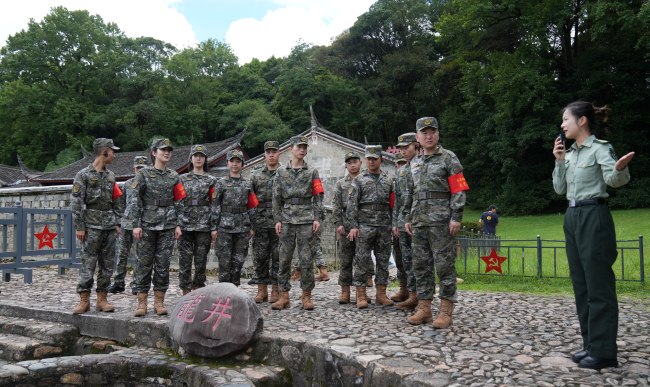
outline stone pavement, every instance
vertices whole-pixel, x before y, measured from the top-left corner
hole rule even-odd
[[[650,302],[620,301],[619,346],[619,367],[598,371],[579,369],[569,358],[571,353],[580,349],[578,327],[572,298],[522,295],[510,293],[483,293],[463,291],[460,284],[459,300],[454,313],[454,325],[448,330],[434,330],[431,325],[412,326],[404,322],[408,314],[391,307],[372,306],[359,312],[354,305],[338,305],[337,300],[339,289],[335,272],[330,281],[318,283],[313,292],[316,309],[311,312],[300,310],[300,288],[294,281],[291,293],[291,309],[282,311],[272,311],[268,303],[260,304],[264,320],[264,333],[252,355],[274,365],[309,364],[317,368],[319,362],[328,364],[323,369],[310,371],[321,376],[324,385],[348,385],[337,380],[351,380],[360,385],[481,385],[537,385],[541,386],[590,385],[631,385],[646,386],[650,384]],[[78,299],[74,291],[78,277],[76,269],[60,277],[54,269],[34,269],[33,284],[24,285],[21,276],[12,276],[11,283],[0,282],[0,314],[27,314],[32,317],[76,322],[82,334],[119,340],[127,344],[161,348],[169,347],[169,339],[165,335],[167,318],[151,315],[152,296],[147,317],[140,319],[132,317],[137,299],[129,294],[109,295],[109,300],[118,308],[115,313],[94,312],[95,293],[91,295],[92,309],[82,317],[70,315]],[[172,273],[166,302],[169,309],[180,297],[176,273]],[[257,287],[244,284],[240,287],[254,297]],[[340,374],[351,370],[356,378]],[[294,374],[294,385],[308,385],[297,380]],[[215,283],[217,278],[209,277],[207,283]],[[310,355],[313,363],[304,361]],[[279,351],[270,350],[274,344]]]

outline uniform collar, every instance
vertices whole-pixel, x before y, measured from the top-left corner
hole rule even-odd
[[[296,169],[292,167],[291,162],[292,161],[289,161],[286,167],[286,169]],[[308,166],[306,161],[303,161],[303,167],[300,169],[308,169]]]
[[[590,148],[595,140],[597,138],[593,134],[588,137],[585,140],[580,147],[586,147]],[[577,143],[574,142],[571,147],[571,148],[576,149],[578,149]]]

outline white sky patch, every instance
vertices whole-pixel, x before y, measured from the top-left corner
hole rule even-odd
[[[183,14],[171,7],[180,0],[31,0],[27,1],[3,1],[0,7],[0,46],[4,46],[8,37],[28,28],[28,23],[31,18],[40,23],[53,7],[62,6],[71,11],[85,9],[92,15],[100,15],[105,23],[114,22],[128,36],[132,37],[149,36],[172,44],[178,48],[195,47],[197,42],[192,26]]]
[[[225,40],[232,48],[238,57],[240,63],[246,63],[254,58],[265,60],[272,56],[281,57],[287,56],[300,40],[310,44],[319,45],[329,45],[333,39],[355,23],[357,17],[366,12],[376,0],[275,0],[280,8],[268,11],[261,20],[249,18],[242,19],[232,22],[225,36]]]

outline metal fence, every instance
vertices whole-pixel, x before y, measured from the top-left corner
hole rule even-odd
[[[527,240],[503,239],[497,236],[463,230],[457,237],[458,257],[456,266],[458,273],[467,274],[492,275],[499,274],[515,276],[546,278],[569,278],[569,271],[564,240],[544,240],[539,235],[534,239]],[[624,281],[645,282],[643,236],[639,236],[638,239],[624,240],[617,240],[618,257],[613,267],[617,280]]]
[[[32,209],[24,208],[17,202],[15,207],[8,207],[0,208],[0,269],[3,274],[3,281],[8,282],[11,278],[11,274],[20,274],[24,276],[24,283],[32,284],[32,268],[51,265],[56,265],[60,274],[64,274],[66,268],[79,267],[79,261],[76,256],[76,243],[71,211],[63,209]]]

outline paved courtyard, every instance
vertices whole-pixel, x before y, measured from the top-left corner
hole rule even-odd
[[[448,330],[434,330],[431,325],[411,326],[405,320],[408,314],[391,307],[384,308],[373,305],[361,312],[352,305],[338,305],[337,298],[339,290],[335,272],[330,281],[318,283],[313,292],[316,309],[310,313],[300,309],[298,284],[294,282],[291,294],[291,309],[282,311],[272,311],[268,303],[259,305],[265,320],[263,340],[278,338],[320,346],[353,360],[367,368],[374,365],[390,370],[409,385],[527,385],[548,386],[583,385],[631,385],[646,386],[650,384],[650,302],[620,301],[619,367],[598,371],[579,369],[569,358],[571,353],[580,349],[580,338],[572,298],[523,295],[508,293],[483,293],[463,291],[460,284],[459,301],[454,312],[454,325]],[[25,286],[20,275],[13,275],[10,282],[0,282],[0,310],[32,310],[57,314],[69,314],[78,300],[75,290],[78,274],[75,269],[60,277],[54,268],[34,269],[33,284]],[[149,322],[162,327],[168,318],[151,315],[152,296],[150,300],[149,315],[141,320],[132,317],[137,298],[127,293],[109,296],[109,301],[115,304],[117,311],[110,314],[94,312],[94,292],[90,314],[105,322],[108,318],[117,325]],[[170,289],[167,294],[167,304],[170,309],[180,297],[176,273],[172,273]],[[244,284],[240,287],[254,297],[257,287]],[[209,283],[215,283],[217,278],[209,277]]]

